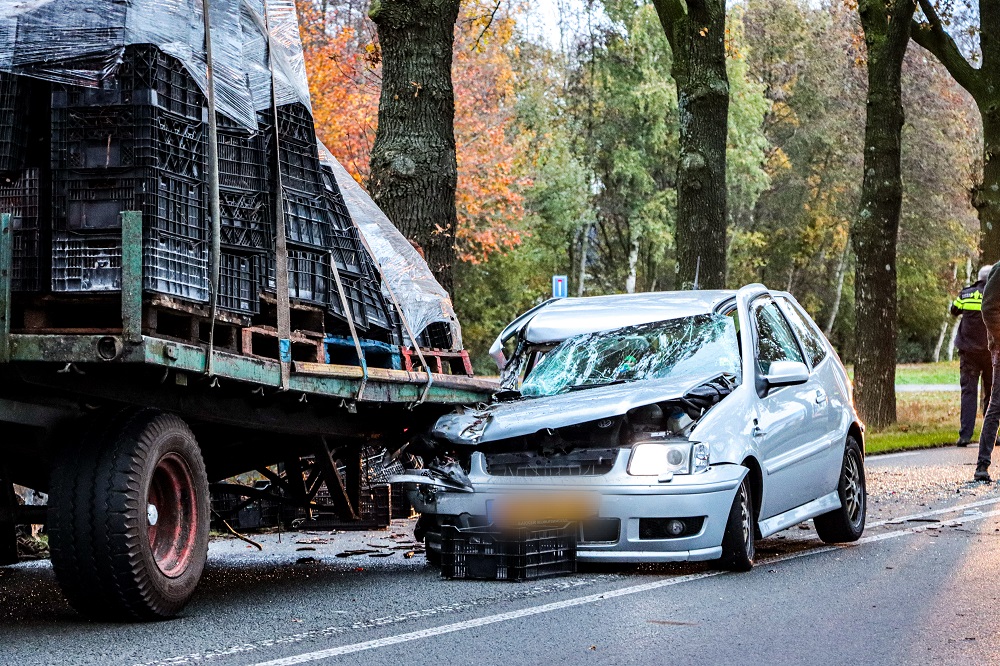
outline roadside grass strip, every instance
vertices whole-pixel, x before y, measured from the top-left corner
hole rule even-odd
[[[713,571],[686,575],[550,603],[378,639],[320,650],[258,663],[253,666],[292,666],[401,644],[529,617],[651,591],[713,577],[729,573],[724,571]],[[938,528],[959,525],[1000,515],[1000,508],[991,511],[965,515],[952,519],[864,537],[853,544],[843,545],[829,545],[762,561],[760,565],[769,565],[911,535]],[[877,527],[961,511],[966,511],[1000,503],[1000,497],[873,523],[867,527]]]

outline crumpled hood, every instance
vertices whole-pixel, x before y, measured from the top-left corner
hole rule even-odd
[[[692,390],[718,376],[718,370],[714,369],[701,377],[689,375],[683,377],[658,380],[646,380],[581,390],[545,397],[524,398],[511,402],[498,403],[479,409],[463,408],[438,420],[432,430],[433,436],[460,445],[475,445],[532,434],[546,428],[558,428],[621,415],[637,407],[682,397]]]

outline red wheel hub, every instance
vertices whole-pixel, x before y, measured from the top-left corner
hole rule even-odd
[[[183,574],[191,561],[199,525],[199,519],[195,497],[195,486],[190,469],[182,457],[175,453],[168,453],[160,459],[153,473],[149,490],[146,510],[148,539],[153,557],[158,567],[165,576],[175,578]]]

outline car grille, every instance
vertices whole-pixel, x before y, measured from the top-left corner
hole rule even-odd
[[[494,476],[515,477],[567,477],[604,475],[611,471],[617,457],[617,449],[602,449],[598,450],[584,450],[546,455],[530,452],[498,453],[486,455],[487,473]]]

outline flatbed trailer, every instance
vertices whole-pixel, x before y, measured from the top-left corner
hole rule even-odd
[[[322,363],[312,359],[260,358],[199,340],[164,334],[156,324],[157,303],[142,291],[142,221],[138,213],[124,213],[121,288],[111,299],[120,300],[120,321],[104,328],[72,329],[25,324],[11,292],[12,260],[10,215],[0,215],[0,564],[17,561],[16,525],[46,523],[56,575],[70,603],[85,615],[115,619],[154,619],[175,615],[194,592],[206,560],[210,515],[209,483],[255,470],[270,480],[290,505],[314,507],[318,490],[324,483],[338,517],[348,521],[359,518],[362,499],[361,450],[372,443],[394,451],[440,415],[457,406],[485,401],[495,389],[493,383],[467,376]],[[12,488],[15,483],[49,494],[48,508],[19,506]],[[180,330],[196,330],[203,315],[174,310],[171,316],[182,319]],[[60,308],[58,298],[46,307]]]

